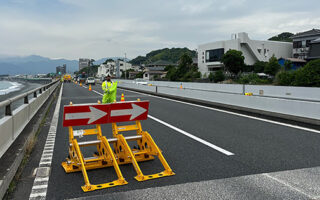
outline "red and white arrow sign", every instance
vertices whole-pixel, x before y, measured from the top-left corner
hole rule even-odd
[[[64,106],[64,113],[63,126],[78,126],[87,125],[102,124],[111,123],[124,122],[138,120],[146,120],[148,116],[149,101],[134,101],[132,102],[121,102],[106,104],[78,104],[68,105]]]
[[[124,116],[131,115],[130,120],[132,120],[136,118],[141,115],[147,111],[148,110],[144,108],[137,105],[133,103],[130,105],[132,105],[132,109],[115,110],[111,110],[111,117]]]
[[[90,120],[86,123],[90,124],[94,122],[107,115],[108,113],[102,111],[91,106],[90,107],[90,112],[86,112],[72,113],[67,113],[65,116],[65,120],[73,120],[84,119],[88,119]]]

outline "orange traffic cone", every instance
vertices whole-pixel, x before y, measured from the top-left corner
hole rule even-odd
[[[121,98],[121,102],[124,102],[125,101],[124,96],[124,94],[122,92]]]
[[[180,89],[183,89],[182,84],[181,82]]]
[[[80,86],[82,86],[82,82],[80,82]]]
[[[92,91],[91,84],[89,84],[89,89],[87,90]]]

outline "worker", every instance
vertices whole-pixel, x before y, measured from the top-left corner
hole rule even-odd
[[[117,86],[117,82],[113,82],[111,79],[110,75],[108,75],[105,77],[105,81],[102,84],[102,89],[104,92],[103,98],[102,99],[102,103],[114,103],[112,102],[116,101]]]

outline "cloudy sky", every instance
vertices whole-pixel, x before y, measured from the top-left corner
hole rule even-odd
[[[248,32],[251,39],[266,39],[285,31],[296,33],[314,28],[320,28],[320,0],[314,0],[223,0],[108,0],[0,0],[0,55],[18,55],[22,56],[34,54],[54,58],[78,59],[80,57],[85,57],[97,59],[103,57],[124,56],[125,52],[130,59],[140,55],[144,55],[152,50],[168,47],[187,47],[191,49],[196,49],[198,44],[220,40],[230,39],[232,33]]]

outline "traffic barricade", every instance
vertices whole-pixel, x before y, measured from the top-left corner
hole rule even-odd
[[[175,175],[163,156],[161,151],[147,131],[143,131],[140,120],[146,120],[148,116],[149,101],[130,101],[128,102],[120,102],[108,104],[77,104],[64,106],[63,122],[63,126],[69,127],[69,155],[66,161],[61,163],[66,173],[81,171],[84,178],[85,184],[82,188],[84,192],[127,184],[120,170],[119,165],[132,163],[137,175],[135,179],[139,181],[144,181],[157,178]],[[113,166],[119,179],[110,182],[94,185],[90,183],[87,173],[87,170],[102,168]],[[139,166],[138,162],[151,160],[155,159],[156,155],[164,166],[164,171],[155,174],[147,175],[143,174]],[[108,139],[102,135],[101,124],[112,123],[112,128],[113,138]],[[85,158],[79,147],[96,146],[97,150],[92,157]],[[88,135],[97,135],[96,140],[78,142],[77,137],[81,138]],[[77,126],[84,126],[86,125],[95,125],[96,127],[92,129],[87,129],[73,130]],[[128,141],[137,141],[137,147],[130,148]],[[122,135],[130,131],[136,131],[136,135],[126,136]],[[118,125],[119,122],[131,122],[135,123],[128,125]],[[112,144],[113,148],[109,145]]]

